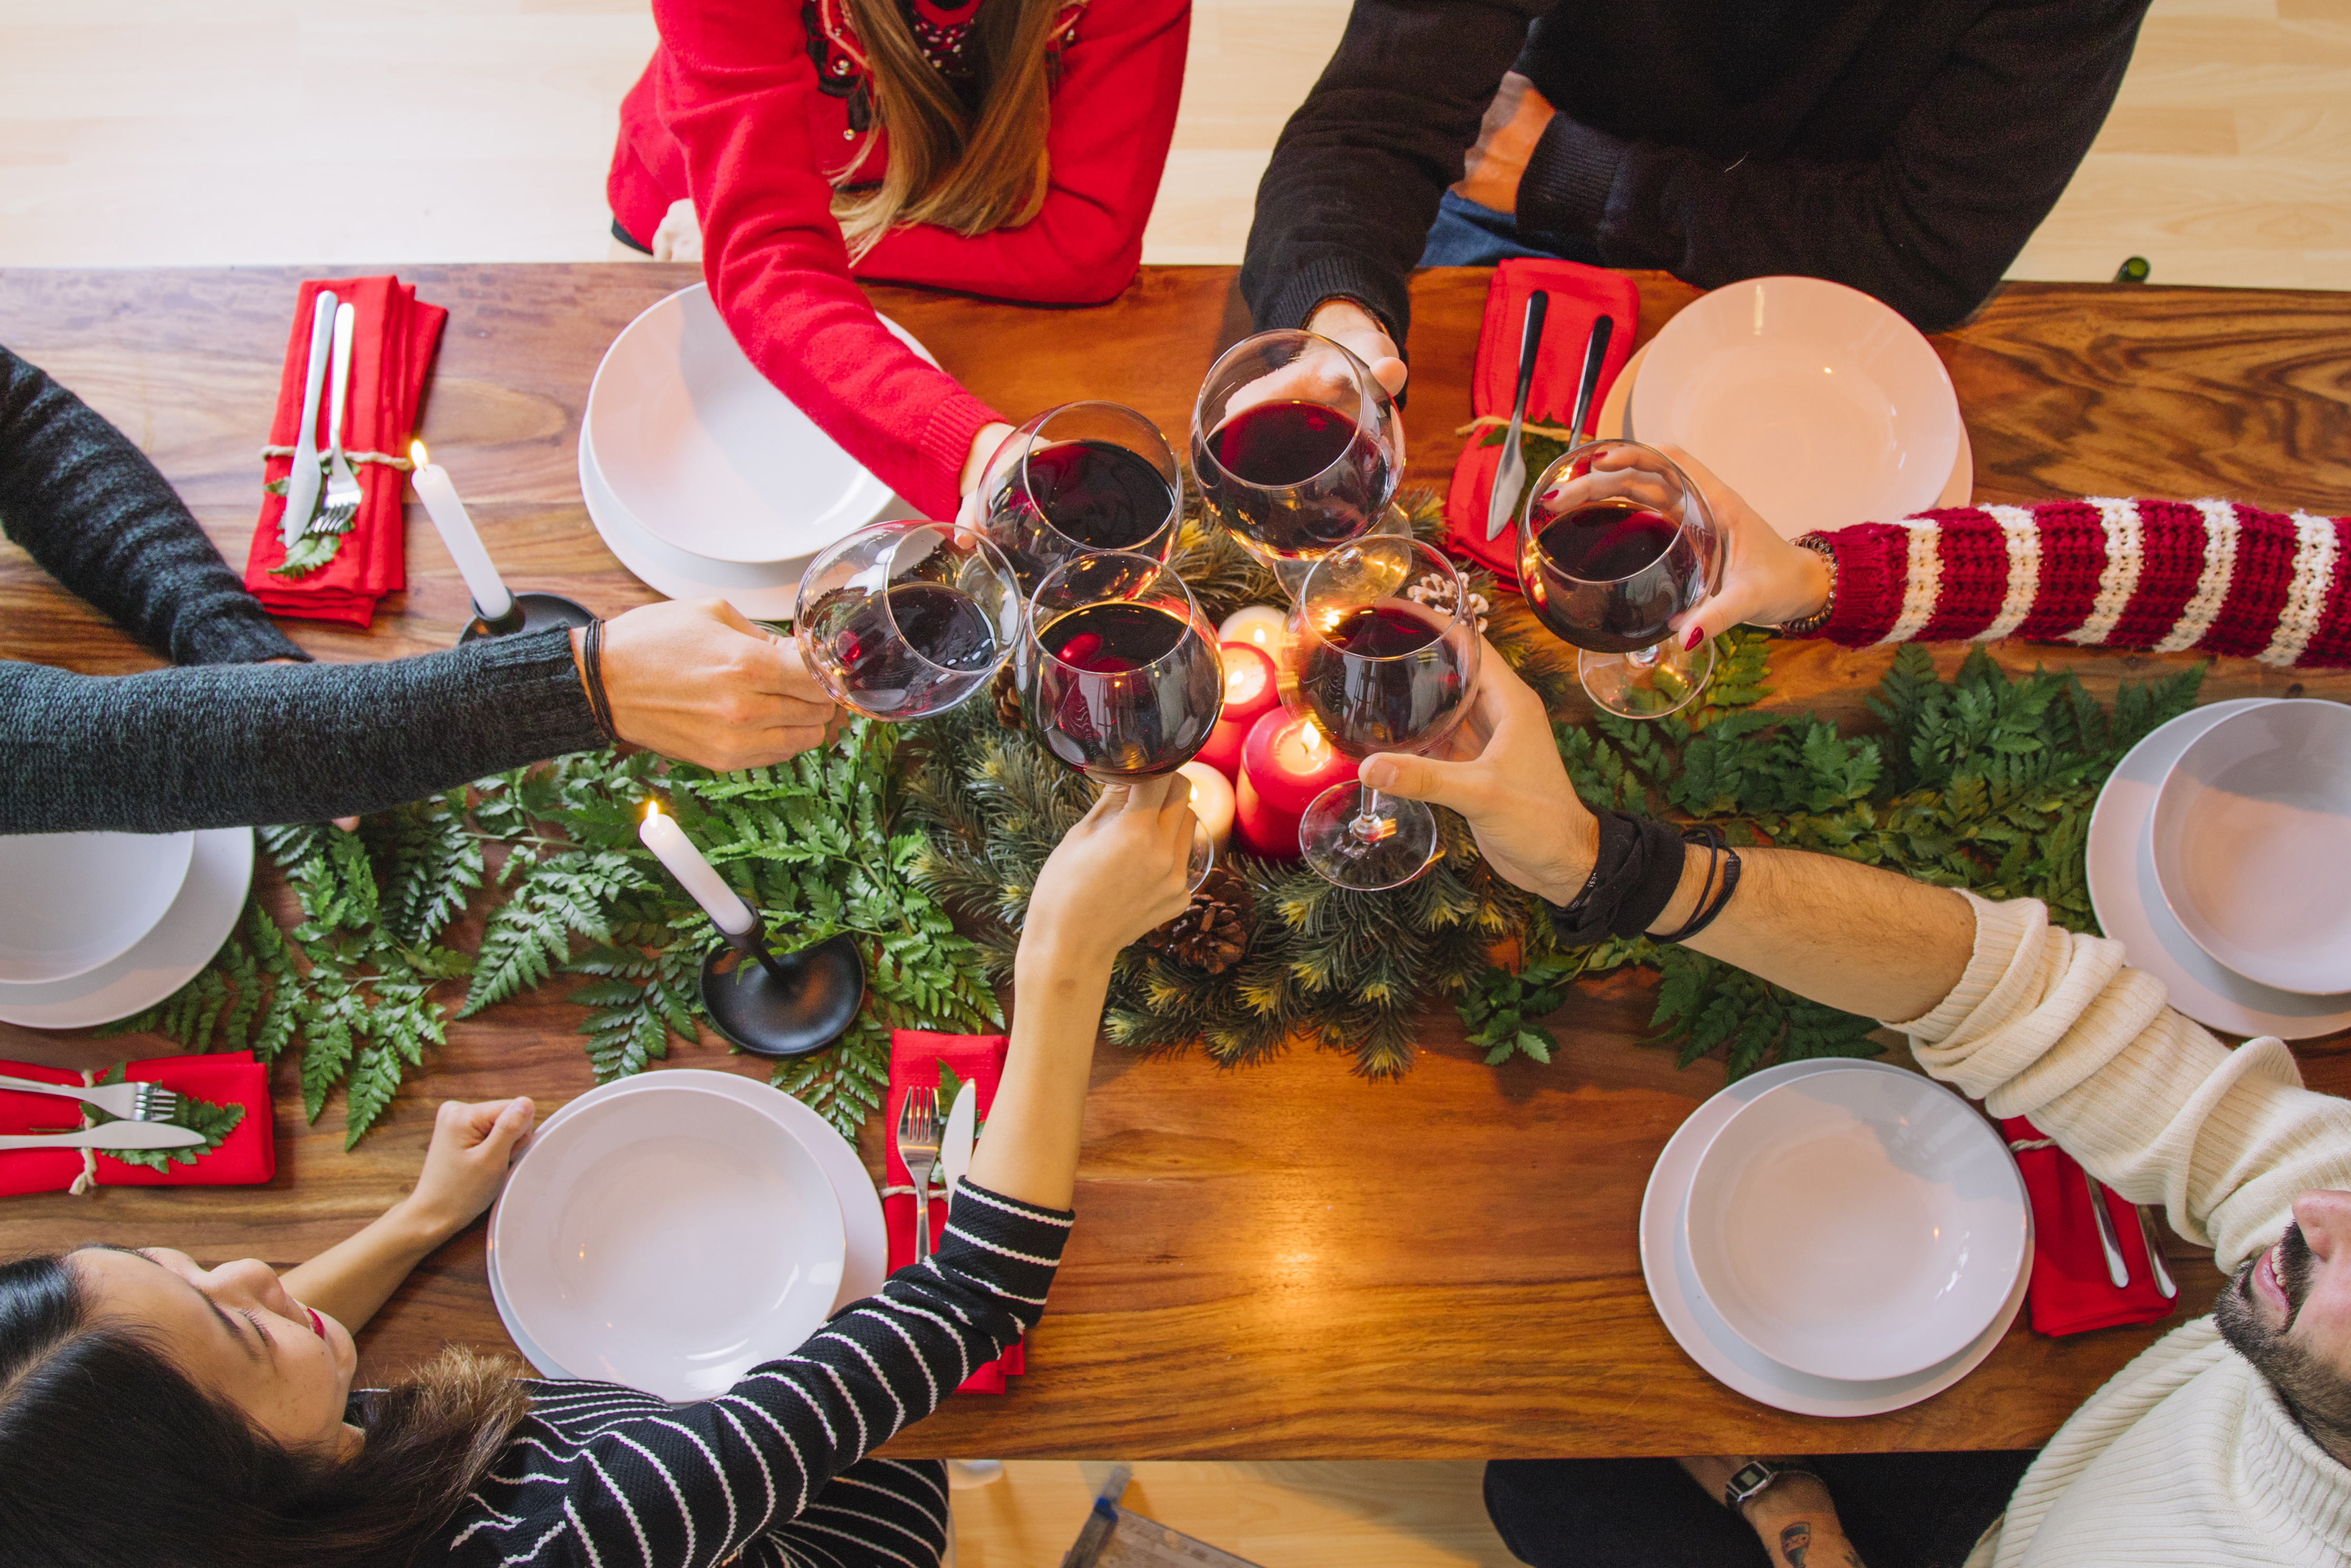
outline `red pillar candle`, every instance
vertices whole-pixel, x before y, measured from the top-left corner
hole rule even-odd
[[[1291,817],[1301,816],[1314,798],[1333,784],[1354,779],[1359,761],[1338,752],[1311,721],[1278,708],[1259,717],[1243,744],[1242,773],[1265,808]]]
[[[1253,643],[1228,642],[1218,647],[1225,680],[1221,717],[1196,758],[1232,779],[1238,776],[1243,744],[1252,725],[1263,715],[1280,706],[1276,669],[1270,658]]]
[[[1236,784],[1235,838],[1238,847],[1267,859],[1298,859],[1301,853],[1299,836],[1301,816],[1278,812],[1264,804],[1245,773]]]

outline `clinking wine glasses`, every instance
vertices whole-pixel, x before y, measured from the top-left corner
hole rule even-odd
[[[1412,538],[1380,534],[1334,549],[1311,568],[1291,615],[1282,664],[1283,697],[1290,709],[1311,719],[1335,747],[1348,756],[1432,750],[1447,738],[1465,714],[1477,680],[1481,643],[1467,589],[1458,570],[1443,554]],[[1441,848],[1433,812],[1421,802],[1394,798],[1349,780],[1325,790],[1310,804],[1301,824],[1301,849],[1313,869],[1336,885],[1365,892],[1397,886],[1418,877],[1433,863]]]
[[[1066,765],[1102,783],[1162,776],[1188,762],[1209,739],[1221,711],[1224,678],[1214,632],[1179,576],[1160,561],[1132,552],[1094,552],[1076,557],[1045,577],[1030,601],[1018,668],[1027,719],[1047,750]],[[1191,885],[1197,887],[1212,864],[1213,850],[1205,833],[1195,827]]]
[[[1720,580],[1722,537],[1698,486],[1664,454],[1635,442],[1607,440],[1579,445],[1554,460],[1532,484],[1519,528],[1520,577],[1528,601],[1549,629],[1579,650],[1579,674],[1586,694],[1605,710],[1630,718],[1659,717],[1686,706],[1704,686],[1715,662],[1710,641],[1687,651],[1673,637],[1671,619],[1705,601]]]
[[[1155,424],[1133,409],[1113,402],[1092,401],[1067,403],[1036,415],[1003,441],[990,459],[977,493],[982,512],[977,526],[1008,559],[1024,594],[1032,592],[1051,570],[1083,553],[1104,550],[1130,551],[1165,561],[1174,548],[1183,514],[1183,480],[1176,456]]]
[[[1374,531],[1384,520],[1405,465],[1402,432],[1393,400],[1358,357],[1331,340],[1301,329],[1259,333],[1232,346],[1213,364],[1196,401],[1191,434],[1192,465],[1205,501],[1219,521],[1270,568],[1294,599],[1313,562],[1339,546]]]
[[[796,601],[795,632],[809,666],[832,699],[866,716],[896,722],[927,717],[955,707],[985,686],[1015,649],[1023,605],[1012,570],[998,549],[972,528],[935,522],[904,521],[874,524],[846,537],[815,557],[802,576]]]

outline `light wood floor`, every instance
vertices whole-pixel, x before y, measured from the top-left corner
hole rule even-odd
[[[641,68],[654,38],[646,0],[0,0],[0,265],[598,259],[607,249],[602,187],[618,99]],[[2157,281],[2351,288],[2351,0],[2157,0],[2113,119],[2066,195],[2015,266],[2019,277],[2102,278],[2133,253],[2150,257]],[[1146,260],[1237,262],[1268,148],[1340,36],[1347,0],[1196,0],[1191,63],[1173,152],[1146,240]]]

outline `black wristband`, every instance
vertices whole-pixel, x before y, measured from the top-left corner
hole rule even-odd
[[[1739,881],[1740,862],[1736,852],[1728,847],[1720,830],[1708,824],[1685,830],[1683,836],[1686,842],[1703,842],[1709,854],[1708,873],[1687,922],[1673,932],[1654,937],[1659,943],[1681,943],[1703,931],[1725,908]],[[1719,892],[1715,883],[1719,869],[1721,880]]]
[[[1631,937],[1643,934],[1671,900],[1679,882],[1687,846],[1672,825],[1611,810],[1596,811],[1599,832],[1599,850],[1593,872],[1583,889],[1567,907],[1549,906],[1555,938],[1562,946],[1586,946],[1610,936]]]
[[[604,622],[601,619],[590,619],[583,632],[581,660],[583,682],[596,725],[610,742],[616,743],[620,740],[601,674],[601,655]]]

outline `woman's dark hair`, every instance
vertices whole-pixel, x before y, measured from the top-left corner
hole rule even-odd
[[[198,1387],[141,1330],[99,1314],[65,1256],[38,1256],[0,1264],[0,1568],[404,1568],[420,1555],[503,1450],[528,1402],[500,1364],[453,1346],[414,1377],[365,1400],[365,1444],[352,1459],[287,1447],[256,1431],[235,1406]]]

